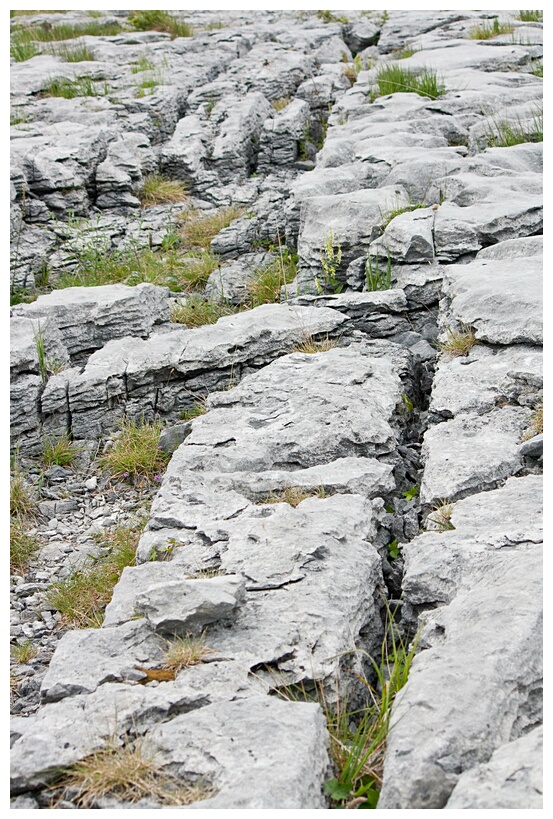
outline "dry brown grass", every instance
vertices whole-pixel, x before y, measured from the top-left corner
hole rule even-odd
[[[58,794],[57,804],[66,797],[79,808],[92,808],[101,797],[112,796],[125,802],[135,803],[145,797],[152,797],[163,805],[184,806],[211,797],[215,793],[214,789],[201,783],[193,785],[184,785],[174,777],[159,770],[159,764],[152,753],[148,751],[144,740],[138,740],[131,744],[122,747],[113,742],[103,749],[97,751],[65,771],[63,777],[52,789],[59,793],[61,787],[61,798]]]
[[[477,343],[476,337],[471,327],[463,325],[461,330],[453,330],[447,327],[447,338],[445,342],[439,344],[440,351],[447,353],[453,356],[465,356],[471,348]]]
[[[203,634],[199,637],[188,634],[183,638],[178,637],[168,641],[163,663],[166,668],[175,672],[188,667],[202,663],[213,652],[210,648],[204,644],[205,635]]]
[[[243,209],[236,206],[222,207],[213,214],[205,215],[201,215],[201,212],[196,211],[186,214],[184,223],[180,232],[185,242],[191,247],[195,247],[208,248],[213,238],[222,230],[227,227],[235,219],[239,217],[243,214]]]
[[[535,409],[532,416],[528,427],[524,432],[522,436],[523,441],[529,440],[539,434],[543,434],[543,404]]]
[[[174,204],[186,200],[188,193],[183,183],[179,181],[170,180],[158,174],[153,174],[144,178],[143,184],[142,188],[138,191],[138,196],[143,207],[148,207],[163,203]]]
[[[290,104],[291,99],[287,97],[283,98],[280,98],[272,101],[271,104],[274,109],[278,112],[282,110]]]
[[[311,497],[317,497],[322,498],[326,497],[324,487],[322,486],[317,489],[305,489],[301,487],[286,487],[283,491],[272,493],[263,503],[269,504],[286,503],[295,508],[304,500]]]
[[[451,517],[454,507],[455,506],[446,499],[442,499],[434,505],[432,513],[428,516],[427,521],[429,521],[435,525],[439,531],[443,531],[454,530],[455,528],[451,522]]]
[[[324,339],[316,340],[311,336],[307,336],[304,340],[298,344],[293,349],[294,352],[299,352],[307,354],[313,354],[327,351],[337,346],[337,341],[328,337],[328,336]]]

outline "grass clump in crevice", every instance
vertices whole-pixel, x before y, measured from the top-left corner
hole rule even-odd
[[[397,204],[396,207],[391,207],[387,210],[383,212],[381,210],[381,227],[383,231],[396,216],[419,209],[427,207],[426,202],[423,201],[419,203],[411,202],[406,205]]]
[[[156,70],[151,73],[141,78],[137,84],[135,92],[135,97],[142,97],[148,94],[153,94],[155,89],[160,85],[164,84],[164,74],[160,71]]]
[[[380,96],[386,96],[398,92],[411,92],[432,99],[437,99],[446,93],[446,86],[438,77],[437,73],[429,68],[413,69],[406,68],[398,64],[390,63],[382,67],[377,74],[375,81],[377,86],[371,93],[371,99],[375,99]]]
[[[271,102],[271,104],[275,111],[279,112],[288,106],[291,102],[291,98],[287,97],[276,99]]]
[[[181,37],[190,37],[193,33],[192,27],[188,24],[179,20],[174,16],[165,11],[159,10],[141,10],[136,12],[129,18],[128,22],[138,30],[145,31],[151,30],[171,33],[172,38]]]
[[[26,61],[41,53],[40,48],[32,41],[24,42],[12,42],[10,45],[10,56],[17,62],[21,62]]]
[[[103,535],[98,541],[103,553],[90,564],[74,572],[67,577],[53,584],[47,594],[48,601],[62,616],[64,623],[76,628],[98,628],[102,625],[105,608],[112,598],[113,590],[125,567],[135,565],[136,547],[145,522],[140,520],[125,526],[121,525]]]
[[[523,121],[519,118],[515,121],[503,120],[494,121],[493,124],[486,133],[487,142],[490,147],[508,147],[519,144],[530,143],[537,143],[543,141],[543,111],[538,111],[533,114],[531,119]]]
[[[332,227],[324,238],[323,248],[320,255],[321,265],[324,282],[325,287],[331,290],[335,293],[339,293],[343,290],[343,285],[337,278],[337,272],[341,263],[342,255],[341,243],[336,242]],[[315,283],[318,294],[323,290],[320,284],[318,277],[315,275]]]
[[[10,523],[10,566],[11,570],[20,572],[25,569],[31,557],[41,545],[37,537],[29,533],[29,521],[19,517],[14,517]]]
[[[333,14],[330,10],[317,10],[317,18],[322,20],[324,23],[339,22],[345,24],[349,22],[347,17],[345,15],[338,17]]]
[[[182,410],[180,414],[180,420],[184,421],[188,421],[205,414],[207,410],[206,411],[205,401],[199,401],[191,407]]]
[[[496,17],[490,25],[486,20],[470,29],[467,36],[471,39],[480,40],[488,40],[503,34],[511,34],[514,30],[514,26],[509,23],[500,23],[499,19]]]
[[[187,668],[201,663],[214,652],[205,644],[205,633],[198,637],[188,634],[184,637],[177,637],[167,642],[167,647],[164,654],[163,663],[164,667],[177,673],[180,669]],[[214,576],[213,572],[210,576]],[[196,573],[196,577],[200,576]]]
[[[475,334],[472,328],[467,325],[462,325],[461,330],[454,330],[449,326],[446,331],[447,335],[446,340],[438,344],[439,350],[453,356],[465,356],[469,351],[477,342]]]
[[[69,45],[62,43],[63,44],[50,46],[45,49],[43,53],[48,53],[60,57],[67,62],[72,62],[95,61],[95,54],[84,44],[79,44]]]
[[[542,22],[543,18],[543,10],[520,10],[518,13],[518,19],[523,22]]]
[[[83,76],[73,80],[63,77],[53,77],[46,82],[40,94],[43,97],[59,97],[67,99],[72,99],[78,97],[97,97],[107,95],[110,91],[106,82],[100,87],[92,80],[90,76]]]
[[[11,655],[15,662],[19,664],[26,664],[31,660],[35,658],[38,652],[37,648],[33,643],[31,639],[27,639],[23,643],[11,645]]]
[[[247,283],[247,301],[252,308],[263,304],[280,302],[281,288],[293,281],[297,274],[297,264],[296,257],[287,250],[280,248],[280,255],[274,262],[265,269],[257,271],[254,278]]]
[[[451,516],[455,505],[446,499],[442,499],[434,505],[433,509],[427,520],[427,525],[429,521],[433,525],[430,531],[445,531],[454,530],[455,528],[451,521]]]
[[[321,352],[325,352],[337,346],[337,341],[326,336],[326,338],[317,340],[309,335],[307,335],[301,342],[294,346],[292,351],[307,354],[315,354]]]
[[[16,459],[10,478],[10,516],[14,517],[23,518],[32,515],[35,507],[35,501],[24,477],[21,469]]]
[[[391,260],[388,254],[385,271],[380,268],[379,256],[373,257],[369,255],[366,261],[365,268],[366,290],[369,292],[382,291],[391,289]]]
[[[124,418],[120,430],[111,449],[104,453],[99,460],[101,468],[106,470],[113,478],[118,479],[128,478],[133,482],[153,482],[165,468],[170,456],[158,448],[159,439],[163,426],[161,422],[156,420],[151,423]]]
[[[307,489],[296,486],[292,486],[284,489],[278,492],[271,493],[271,495],[261,503],[268,504],[286,503],[295,508],[304,500],[314,497],[323,498],[327,496],[323,486],[313,489]]]
[[[230,225],[232,221],[242,216],[244,212],[243,208],[236,206],[229,206],[218,209],[215,213],[202,215],[196,211],[188,213],[184,216],[185,221],[181,229],[181,235],[187,245],[193,247],[208,248],[213,238],[222,230]]]
[[[106,747],[95,752],[69,768],[64,769],[51,789],[58,794],[57,802],[67,798],[79,808],[93,808],[102,797],[112,796],[124,802],[137,803],[140,799],[150,797],[166,806],[183,806],[214,796],[215,790],[199,781],[192,785],[186,785],[176,778],[160,769],[159,762],[148,748],[144,737],[131,742],[127,737],[127,742],[121,745],[114,739]],[[54,797],[53,808],[57,804]]]
[[[142,186],[138,192],[138,196],[143,207],[148,207],[163,203],[175,204],[184,201],[187,197],[187,190],[182,182],[174,180],[170,180],[163,176],[158,174],[152,174],[145,177]]]
[[[534,410],[528,427],[524,432],[522,436],[522,440],[525,441],[529,440],[539,434],[543,434],[543,405],[539,405]]]
[[[155,70],[156,67],[153,61],[145,54],[140,56],[135,64],[131,65],[131,73],[136,74],[144,71],[148,71]]]
[[[45,440],[42,460],[47,467],[54,465],[63,466],[68,466],[72,464],[77,454],[81,451],[81,447],[72,443],[68,435],[63,435],[57,439],[49,438]]]
[[[239,311],[235,308],[223,302],[204,298],[201,294],[192,294],[183,302],[174,305],[171,312],[171,321],[176,323],[183,324],[191,328],[216,323],[221,317],[231,315]]]

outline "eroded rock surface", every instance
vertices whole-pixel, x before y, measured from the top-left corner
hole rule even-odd
[[[332,800],[324,783],[337,775],[325,709],[371,705],[364,678],[375,684],[370,656],[380,657],[389,599],[405,641],[419,639],[408,682],[395,698],[378,809],[541,808],[542,300],[542,25],[511,12],[445,11],[323,12],[187,11],[192,36],[136,28],[126,10],[90,18],[80,11],[13,16],[10,205],[11,288],[14,304],[11,319],[11,438],[38,511],[30,529],[42,539],[40,551],[12,575],[12,642],[39,652],[13,664],[17,682],[12,725],[12,808],[51,808],[48,787],[59,771],[112,744],[132,747],[138,737],[179,783],[209,788],[189,809],[353,808],[353,793]],[[152,498],[133,564],[124,569],[95,628],[68,628],[48,595],[49,586],[103,557],[94,540],[131,520]],[[102,471],[94,455],[114,446],[123,418],[165,424],[159,446],[173,457],[152,486],[120,484]],[[48,31],[62,22],[94,29],[79,40],[35,42],[34,57],[17,48],[21,22]],[[436,72],[436,94],[383,85],[382,70],[391,63],[409,73]],[[187,186],[184,200],[146,203],[144,185],[158,174]],[[79,445],[74,467],[40,463],[45,443],[66,435]],[[179,326],[177,312],[198,300],[226,315],[205,326]],[[93,809],[168,807],[152,794],[135,804],[114,794],[92,800]],[[195,638],[202,648],[195,664],[170,664],[166,653]],[[79,93],[55,97],[48,83],[53,76]],[[75,793],[57,791],[61,808],[82,807]],[[113,283],[99,286],[106,262],[119,264]],[[495,35],[475,37],[477,25]]]

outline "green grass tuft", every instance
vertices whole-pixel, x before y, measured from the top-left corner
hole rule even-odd
[[[379,258],[375,257],[373,262],[373,258],[369,255],[367,259],[365,268],[366,288],[368,292],[382,291],[391,289],[391,260],[389,254],[387,259],[386,270],[381,270],[379,266]]]
[[[222,230],[230,225],[233,220],[239,218],[244,212],[242,208],[235,206],[221,207],[215,212],[207,215],[203,215],[197,211],[191,211],[183,215],[184,223],[181,229],[181,235],[186,244],[191,247],[197,247],[208,248],[213,238]]]
[[[103,24],[99,22],[91,21],[81,25],[62,23],[50,26],[22,26],[12,31],[11,39],[13,43],[41,42],[42,43],[73,39],[83,36],[112,36],[121,33],[124,29],[117,23]]]
[[[44,444],[43,461],[48,468],[53,465],[64,466],[68,466],[72,464],[81,447],[72,443],[68,436],[63,436],[57,439],[47,439]]]
[[[416,70],[405,68],[399,64],[390,63],[380,69],[375,80],[379,91],[373,90],[371,97],[375,99],[379,96],[384,96],[399,92],[412,92],[431,99],[436,99],[446,93],[446,88],[444,84],[438,77],[436,71],[426,68]]]
[[[280,257],[264,270],[258,270],[254,278],[248,283],[247,298],[251,307],[256,307],[262,304],[280,302],[281,287],[294,281],[297,274],[297,259],[286,249],[281,252]]]
[[[163,426],[160,421],[155,421],[151,424],[124,419],[121,425],[120,433],[115,440],[113,447],[100,458],[100,466],[108,472],[113,478],[120,479],[129,478],[134,482],[140,481],[153,482],[165,468],[170,456],[158,448],[159,439]]]
[[[41,545],[35,536],[28,534],[29,522],[19,518],[15,518],[11,520],[10,531],[10,567],[12,571],[22,572],[26,567],[31,557]]]
[[[156,10],[141,10],[134,13],[129,19],[129,23],[137,29],[142,31],[151,30],[166,32],[170,33],[173,38],[180,37],[190,37],[193,33],[193,29],[189,24],[180,21],[175,17],[166,11]]]
[[[143,207],[153,206],[162,203],[170,203],[172,204],[184,201],[187,197],[187,191],[183,183],[179,181],[170,180],[161,175],[155,174],[144,177],[143,185],[138,194]]]
[[[42,52],[34,42],[12,42],[10,45],[10,56],[17,62],[21,62],[26,61]]]
[[[185,303],[175,305],[172,310],[171,315],[171,321],[176,323],[183,324],[190,328],[216,323],[220,318],[238,312],[237,308],[215,300],[205,299],[201,294],[192,294],[187,298]]]
[[[67,99],[86,96],[91,97],[97,97],[109,94],[109,87],[105,82],[101,87],[88,76],[84,76],[73,80],[63,77],[54,77],[47,81],[42,90],[41,95],[44,97],[61,97]]]
[[[520,10],[518,14],[518,20],[525,22],[542,22],[543,18],[543,10]]]
[[[503,34],[513,33],[514,29],[514,25],[507,23],[500,23],[496,17],[491,25],[488,22],[484,21],[474,27],[469,31],[468,36],[470,39],[481,40],[487,40]]]
[[[447,336],[446,341],[438,345],[439,350],[454,356],[465,356],[468,352],[477,342],[475,334],[470,326],[463,325],[461,330],[454,330],[450,327],[447,328]]]
[[[47,53],[62,57],[67,62],[73,62],[94,61],[96,58],[94,52],[89,49],[85,44],[79,44],[69,45],[62,43],[63,44],[47,46],[43,53]]]
[[[91,564],[74,572],[66,578],[53,584],[48,591],[48,600],[61,614],[66,625],[78,628],[98,628],[102,625],[106,605],[110,602],[114,588],[125,567],[135,565],[135,556],[139,538],[146,520],[139,520],[132,524],[119,526],[103,535],[98,544],[106,551]]]
[[[131,66],[131,73],[136,74],[145,71],[155,70],[156,66],[149,58],[147,55],[143,54],[139,58],[137,62]]]
[[[519,118],[515,121],[501,120],[494,121],[493,125],[489,129],[486,134],[487,140],[490,147],[508,147],[519,144],[528,143],[537,143],[543,141],[543,112],[539,111],[534,114],[531,120],[523,121]]]

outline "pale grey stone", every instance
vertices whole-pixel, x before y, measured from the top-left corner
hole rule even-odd
[[[177,776],[201,778],[213,784],[217,791],[212,798],[191,804],[188,809],[233,809],[292,808],[325,809],[326,803],[322,786],[329,773],[328,738],[323,711],[319,705],[313,703],[287,702],[267,697],[251,697],[234,702],[216,703],[203,709],[196,715],[191,714],[178,717],[150,732],[148,739],[163,767],[169,766]],[[201,750],[208,746],[209,754]]]
[[[543,809],[543,727],[538,727],[526,735],[521,737],[498,748],[487,762],[474,767],[461,775],[445,807],[447,809]]]
[[[493,344],[514,344],[518,343],[541,344],[543,336],[542,297],[542,261],[540,257],[533,256],[522,260],[478,260],[466,265],[451,265],[446,267],[444,274],[444,293],[449,301],[449,312],[456,322],[474,326],[477,338]]]
[[[541,479],[534,475],[519,479],[511,478],[503,488],[457,502],[452,517],[456,530],[421,535],[402,548],[406,560],[403,603],[422,613],[421,650],[412,664],[409,679],[394,707],[379,808],[444,808],[462,773],[488,761],[496,749],[521,736],[541,721],[541,549],[539,543],[528,542],[528,524],[535,527],[533,537],[539,542]],[[519,793],[525,794],[526,785],[523,777]],[[513,785],[513,795],[520,786]]]
[[[12,315],[32,319],[46,319],[58,328],[61,336],[71,356],[78,356],[102,347],[108,340],[133,335],[147,338],[155,325],[169,320],[168,288],[142,283],[134,287],[118,284],[90,287],[76,287],[53,291],[30,304],[22,304],[12,308]]]
[[[60,767],[70,766],[114,740],[120,745],[130,733],[142,734],[158,722],[166,721],[168,712],[175,716],[206,705],[209,701],[205,694],[164,683],[155,688],[112,683],[90,694],[68,697],[59,702],[45,704],[36,714],[27,718],[17,717],[11,720],[11,788],[14,795],[42,788],[58,776]]]
[[[206,295],[210,298],[238,304],[247,300],[248,296],[248,286],[260,271],[264,271],[278,260],[278,256],[273,253],[254,253],[243,255],[238,259],[217,268],[210,275],[206,285]]]
[[[521,258],[525,259],[534,256],[543,256],[543,236],[530,236],[503,241],[485,248],[479,251],[476,257],[478,259],[505,260],[510,260],[514,258]]]
[[[125,669],[131,669],[135,666],[161,661],[163,657],[163,644],[142,619],[130,621],[116,628],[77,630],[68,631],[59,642],[41,686],[41,697],[44,702],[51,702],[80,694],[89,694],[105,683],[122,682],[125,678]]]
[[[351,24],[347,24],[344,30],[344,38],[354,54],[356,54],[364,49],[377,43],[381,34],[381,30],[379,26],[367,19],[360,19]]]
[[[166,427],[162,430],[159,438],[158,447],[164,452],[172,454],[185,439],[191,430],[191,426],[190,421]]]
[[[485,345],[476,344],[469,352],[467,356],[452,357],[447,355],[442,356],[438,365],[433,383],[429,410],[433,414],[447,418],[469,411],[484,413],[491,410],[500,403],[518,403],[524,395],[536,396],[542,388],[543,355],[540,348],[523,345],[514,345],[504,348],[491,348]]]
[[[242,577],[227,575],[205,579],[176,580],[160,584],[153,584],[139,594],[136,601],[136,608],[159,633],[166,633],[184,637],[189,633],[200,634],[207,625],[233,617],[244,600],[245,583]]]
[[[409,330],[410,325],[407,316],[407,302],[404,292],[398,289],[355,293],[348,292],[337,294],[317,295],[302,295],[293,299],[291,303],[306,306],[311,305],[329,307],[346,315],[350,320],[350,327],[354,330],[361,331],[370,337],[377,338],[392,336]]]
[[[453,419],[430,427],[425,434],[422,450],[425,468],[420,490],[420,495],[422,503],[432,503],[444,498],[452,500],[486,488],[493,488],[501,480],[519,472],[523,465],[520,449],[521,436],[530,421],[531,413],[529,408],[505,407],[482,415],[472,412],[463,413]]]
[[[523,457],[538,458],[542,457],[543,453],[543,434],[539,434],[521,444],[521,453]]]
[[[389,257],[393,261],[400,261],[407,264],[424,263],[431,263],[434,257],[433,228],[435,212],[433,208],[420,208],[413,211],[400,214],[394,218],[386,228],[382,236],[371,243],[369,247],[369,254],[385,258]]]
[[[284,108],[265,121],[260,136],[260,150],[257,165],[259,172],[264,173],[272,172],[275,166],[285,166],[294,163],[299,155],[299,142],[305,138],[305,129],[308,124],[309,106],[304,100],[295,99]]]

